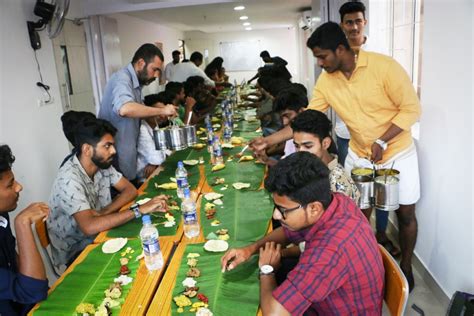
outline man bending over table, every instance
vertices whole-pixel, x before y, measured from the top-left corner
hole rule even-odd
[[[116,153],[114,138],[116,130],[108,121],[97,119],[79,123],[74,134],[78,152],[66,161],[60,169],[52,188],[49,204],[51,208],[51,213],[47,221],[47,225],[52,247],[52,259],[56,266],[64,265],[69,266],[84,248],[93,241],[98,233],[121,225],[141,215],[155,211],[166,211],[166,197],[158,196],[138,207],[134,207],[128,211],[118,212],[123,206],[133,200],[137,195],[136,188],[111,165]],[[118,196],[112,201],[110,190],[112,186],[119,192]]]
[[[223,271],[230,270],[259,252],[260,282],[260,305],[264,315],[301,315],[305,314],[332,315],[381,315],[383,298],[384,270],[381,255],[370,226],[363,214],[349,197],[339,193],[331,193],[328,176],[329,170],[319,158],[307,152],[297,152],[282,160],[270,170],[264,186],[272,194],[275,205],[273,217],[280,221],[282,225],[260,240],[243,248],[231,249],[222,257],[221,262]],[[290,243],[295,243],[306,241],[306,247],[297,264],[281,285],[277,286],[274,272],[280,267],[281,249]]]
[[[11,167],[15,159],[8,145],[0,145],[0,266],[0,315],[25,315],[34,303],[43,300],[47,297],[48,283],[44,266],[33,235],[31,225],[39,220],[43,220],[49,213],[49,207],[44,203],[32,203],[17,215],[14,222],[18,248],[18,254],[15,248],[15,239],[12,233],[11,226],[12,222],[8,213],[16,209],[22,186],[15,179]]]

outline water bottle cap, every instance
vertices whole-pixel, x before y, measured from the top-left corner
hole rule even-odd
[[[143,215],[142,218],[142,223],[145,224],[151,224],[151,220],[149,215]]]
[[[182,161],[178,161],[178,167],[183,167],[183,162]]]

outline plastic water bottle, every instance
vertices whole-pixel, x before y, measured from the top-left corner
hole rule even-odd
[[[184,196],[184,189],[189,187],[188,179],[187,178],[188,174],[187,171],[184,166],[182,161],[179,161],[177,167],[175,175],[177,184],[177,196],[182,199]]]
[[[186,188],[184,192],[184,199],[181,205],[181,209],[183,213],[183,221],[184,233],[187,238],[192,238],[198,236],[200,232],[200,228],[199,223],[197,218],[196,205],[194,201],[193,201],[191,197],[189,188]]]
[[[162,254],[159,243],[159,234],[157,229],[151,222],[150,215],[144,215],[142,218],[143,226],[140,232],[140,238],[142,242],[145,263],[148,270],[152,271],[160,269],[163,267],[163,259]]]
[[[211,155],[212,153],[213,149],[212,145],[213,147],[214,134],[213,129],[211,125],[211,123],[210,123],[206,125],[207,133],[207,145],[208,151]]]
[[[224,123],[224,130],[223,137],[224,143],[229,143],[231,142],[232,132],[232,124],[230,120],[228,119],[226,119]]]
[[[215,165],[225,163],[223,162],[222,149],[221,144],[218,136],[215,136],[213,144],[214,162],[213,164]]]

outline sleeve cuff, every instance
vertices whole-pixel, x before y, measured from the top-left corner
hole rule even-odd
[[[303,315],[306,311],[311,305],[311,302],[304,297],[293,284],[292,285],[287,279],[283,284],[275,289],[272,293],[272,295],[280,304],[284,306],[287,311],[292,315]]]

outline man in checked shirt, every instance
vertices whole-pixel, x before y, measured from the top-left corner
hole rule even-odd
[[[260,282],[260,305],[264,315],[381,315],[383,298],[384,270],[381,255],[375,238],[369,224],[354,202],[348,197],[340,193],[331,193],[328,176],[329,171],[322,161],[313,154],[306,152],[297,152],[280,161],[270,171],[265,183],[265,188],[272,193],[275,205],[273,217],[283,225],[263,238],[243,248],[231,249],[221,258],[223,272],[230,270],[259,252]],[[281,249],[290,243],[295,243],[306,241],[305,250],[301,256],[298,263],[281,285],[277,285],[274,272],[280,267]]]

